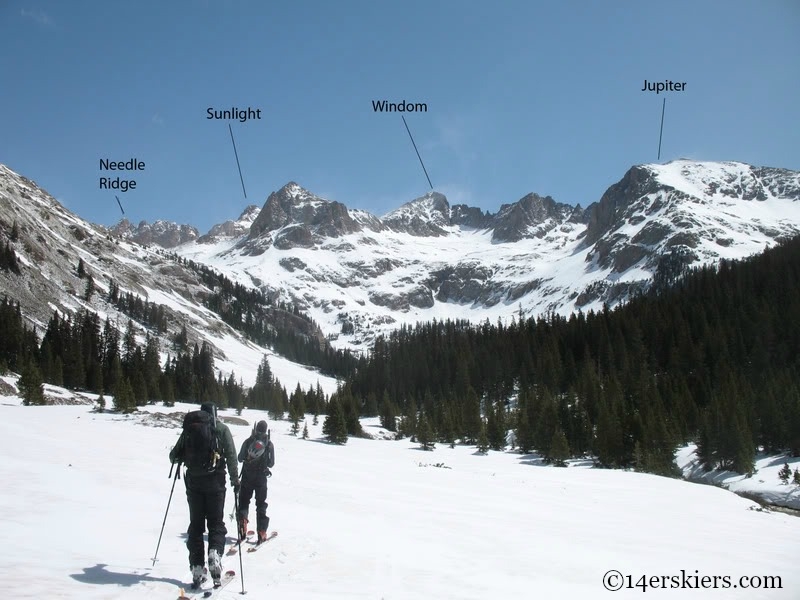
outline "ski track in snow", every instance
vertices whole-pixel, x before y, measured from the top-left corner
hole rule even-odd
[[[610,593],[602,587],[603,574],[612,569],[634,576],[680,575],[681,571],[713,576],[772,575],[781,577],[783,589],[646,590],[658,598],[799,598],[800,590],[797,556],[800,519],[782,513],[753,511],[754,503],[719,488],[631,472],[598,469],[541,467],[534,458],[509,452],[477,455],[473,446],[439,447],[427,453],[408,441],[350,439],[344,447],[320,443],[322,421],[315,427],[308,417],[309,441],[290,436],[288,422],[270,422],[277,457],[268,495],[271,528],[281,534],[259,553],[243,556],[245,586],[251,599],[404,599],[439,598],[477,600],[512,598],[642,598],[641,588]],[[92,412],[92,406],[22,407],[17,397],[0,397],[0,435],[10,450],[0,464],[2,531],[3,598],[172,599],[190,580],[184,534],[189,521],[183,481],[177,481],[155,567],[151,564],[171,487],[167,455],[179,432],[177,428],[144,426],[142,414],[131,416]],[[238,448],[264,412],[244,410],[247,425],[229,425]],[[197,406],[179,404],[174,409],[148,405],[141,413],[184,412]],[[225,514],[229,534],[233,534],[233,497],[228,491]],[[242,581],[237,578],[218,597],[238,598]],[[223,567],[240,571],[238,556],[224,558]],[[375,419],[365,419],[365,431],[379,433]]]

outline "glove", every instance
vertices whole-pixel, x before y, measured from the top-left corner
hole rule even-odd
[[[240,481],[237,477],[237,479],[232,479],[231,482],[231,486],[234,492],[234,493],[238,495],[240,488]]]

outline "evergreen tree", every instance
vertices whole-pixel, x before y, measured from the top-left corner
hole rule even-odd
[[[390,399],[388,393],[384,392],[380,410],[380,422],[381,426],[389,431],[396,432],[397,430],[396,415],[396,408]]]
[[[44,390],[41,373],[37,365],[30,359],[23,368],[17,383],[24,405],[45,405]]]
[[[783,467],[779,470],[778,475],[780,481],[784,484],[788,484],[789,480],[792,476],[792,471],[788,464],[789,463],[784,463]]]
[[[333,396],[328,404],[328,413],[323,425],[323,433],[329,441],[335,444],[345,444],[348,438],[347,429],[344,412],[337,397]]]
[[[568,443],[566,436],[562,430],[559,428],[554,431],[548,454],[548,458],[555,466],[566,467],[566,461],[570,455]]]
[[[89,301],[91,298],[95,290],[95,285],[93,277],[90,275],[88,275],[85,287],[83,296],[84,300]]]
[[[401,422],[399,434],[409,437],[413,439],[417,432],[417,407],[413,397],[408,403],[406,408],[405,415]]]
[[[796,469],[795,470],[793,474],[793,484],[799,486],[800,486],[800,470]]]
[[[477,448],[480,453],[487,454],[489,447],[489,443],[487,434],[487,430],[485,422],[482,422],[480,430],[478,435],[477,442]]]
[[[483,423],[481,417],[480,404],[480,400],[474,388],[470,384],[467,388],[466,396],[463,405],[463,439],[465,443],[471,444],[476,442],[480,434]]]
[[[377,400],[375,392],[370,392],[367,396],[363,412],[364,416],[369,417],[373,417],[379,415]]]
[[[126,414],[135,411],[135,399],[133,390],[127,377],[123,377],[117,384],[114,391],[113,402],[114,410]]]
[[[502,451],[506,445],[507,429],[506,424],[505,407],[503,402],[498,402],[494,407],[490,406],[487,409],[487,421],[486,426],[489,444],[493,450]]]
[[[306,440],[307,439],[309,438],[309,433],[307,425],[307,422],[304,421],[304,425],[302,435],[302,439]]]
[[[420,417],[417,428],[417,440],[423,450],[432,450],[434,447],[433,439],[434,435],[432,428],[428,419],[425,414],[425,411],[422,411]]]
[[[175,350],[179,352],[185,352],[188,348],[188,334],[185,323],[181,326],[181,331],[174,337],[173,342],[173,346]]]
[[[6,242],[0,249],[0,269],[11,272],[18,275],[21,273],[16,253],[10,243]]]
[[[530,421],[529,414],[529,401],[531,394],[526,390],[520,392],[518,402],[518,408],[516,414],[516,440],[520,453],[525,454],[530,453],[534,447],[534,437],[533,433],[534,429]]]
[[[174,385],[171,377],[167,374],[163,374],[160,379],[159,387],[164,407],[173,407],[175,403]]]

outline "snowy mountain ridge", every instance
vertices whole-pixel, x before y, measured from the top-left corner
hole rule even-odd
[[[137,341],[142,344],[147,333],[159,337],[163,362],[172,350],[172,339],[185,325],[190,344],[208,342],[213,349],[217,369],[226,376],[233,373],[247,385],[253,385],[262,355],[268,355],[274,374],[291,390],[298,382],[305,389],[319,382],[328,395],[336,389],[336,381],[310,368],[293,363],[265,348],[256,345],[225,323],[220,316],[205,306],[202,301],[213,292],[196,271],[176,260],[156,245],[158,235],[153,238],[153,245],[145,247],[104,227],[92,224],[73,214],[32,181],[0,164],[0,245],[10,243],[21,266],[19,274],[0,269],[0,294],[19,304],[26,322],[42,334],[55,310],[62,315],[73,315],[84,309],[98,314],[101,320],[109,319],[120,330],[124,330],[130,317],[109,301],[108,294],[113,281],[122,295],[129,292],[140,299],[164,307],[168,331],[159,333],[145,323],[136,323]],[[314,339],[322,337],[310,322],[292,317],[295,333]],[[150,227],[139,227],[138,231],[173,233],[181,230],[164,222]]]
[[[532,193],[492,214],[464,205],[451,206],[444,195],[432,191],[381,217],[318,197],[293,182],[271,194],[247,235],[219,237],[211,245],[190,241],[175,248],[177,253],[214,267],[233,279],[297,303],[312,316],[335,345],[363,350],[377,334],[404,323],[451,318],[485,321],[555,312],[563,315],[614,306],[649,286],[654,275],[671,276],[686,267],[749,256],[780,240],[800,233],[800,172],[735,163],[679,160],[664,164],[641,165],[633,167],[596,202],[583,209]]]
[[[445,195],[432,191],[381,217],[317,196],[293,182],[270,194],[262,208],[247,206],[238,219],[217,225],[201,237],[189,226],[160,222],[134,227],[125,221],[110,229],[92,225],[75,216],[30,181],[4,167],[0,172],[0,192],[4,191],[0,222],[7,232],[18,218],[24,232],[20,255],[37,282],[33,289],[9,287],[43,324],[55,305],[79,308],[82,282],[75,276],[74,264],[83,258],[102,292],[114,276],[123,287],[159,303],[174,305],[172,327],[187,318],[195,322],[195,335],[204,337],[217,318],[196,307],[207,292],[197,276],[158,247],[208,266],[243,286],[262,290],[269,298],[298,306],[319,326],[318,337],[326,337],[333,346],[364,351],[376,336],[401,325],[436,319],[505,320],[554,312],[565,315],[616,305],[649,286],[655,275],[667,280],[687,267],[749,256],[782,239],[800,234],[800,172],[734,163],[679,160],[664,164],[634,166],[587,209],[559,203],[550,197],[529,194],[492,214],[473,207],[449,204]]]

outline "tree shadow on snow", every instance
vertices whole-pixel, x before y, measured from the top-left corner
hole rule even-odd
[[[547,466],[545,459],[541,456],[537,454],[530,454],[520,455],[520,463],[522,464],[536,466]]]
[[[70,577],[81,583],[97,585],[114,585],[126,587],[131,587],[146,582],[158,582],[165,583],[181,587],[187,587],[187,583],[178,579],[162,577],[154,577],[148,574],[141,573],[118,572],[107,570],[108,565],[100,563],[92,567],[84,568],[83,573],[77,574],[71,574]]]
[[[778,465],[789,464],[790,466],[794,466],[794,463],[800,462],[800,458],[796,457],[793,457],[789,454],[784,454],[773,458],[765,467],[770,467]],[[758,460],[760,456],[756,456],[756,460]]]

